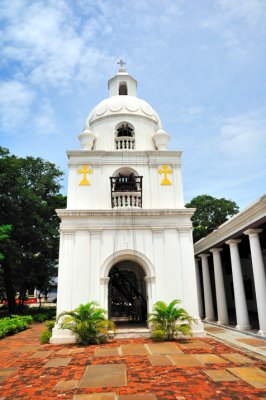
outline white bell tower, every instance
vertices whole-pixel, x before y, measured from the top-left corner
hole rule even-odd
[[[126,72],[124,63],[121,59],[119,72],[108,81],[109,97],[98,104],[89,114],[83,131],[78,137],[82,149],[67,152],[69,164],[67,209],[57,211],[61,224],[58,287],[57,315],[64,311],[69,311],[89,301],[94,300],[107,310],[109,318],[134,318],[134,298],[141,299],[141,320],[145,321],[155,302],[161,299],[167,303],[175,299],[180,299],[184,308],[199,322],[192,325],[193,336],[204,336],[205,334],[198,312],[197,291],[193,250],[191,217],[195,210],[185,208],[184,204],[181,171],[181,151],[167,151],[170,135],[164,131],[159,116],[147,102],[137,97],[137,81]],[[52,343],[63,343],[72,342],[76,339],[66,330],[61,330],[58,323],[53,330]]]

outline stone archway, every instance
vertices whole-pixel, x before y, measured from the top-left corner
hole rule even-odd
[[[147,317],[147,292],[145,276],[145,272],[141,266],[136,261],[128,259],[124,259],[126,260],[120,261],[113,265],[109,272],[108,297],[108,310],[109,318],[111,318],[117,322],[123,322],[140,323],[146,321]]]

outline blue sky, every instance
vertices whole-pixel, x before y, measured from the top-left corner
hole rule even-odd
[[[185,200],[189,202],[195,195],[204,194],[235,200],[242,209],[265,193],[266,179],[265,157],[266,137],[266,0],[62,0],[1,0],[0,24],[1,70],[0,93],[0,131],[1,145],[10,149],[11,153],[21,156],[31,155],[38,156],[53,162],[67,173],[67,160],[65,151],[79,148],[77,136],[83,129],[88,112],[100,101],[108,96],[107,82],[117,71],[116,61],[121,58],[125,59],[127,70],[138,82],[138,96],[149,102],[159,114],[165,130],[172,135],[170,150],[183,150],[183,175]]]

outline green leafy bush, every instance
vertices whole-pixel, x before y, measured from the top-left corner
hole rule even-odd
[[[76,310],[61,313],[58,317],[58,320],[62,318],[61,328],[70,330],[77,335],[77,342],[83,345],[103,343],[108,339],[109,335],[109,330],[115,331],[115,326],[113,322],[105,318],[106,311],[103,309],[98,307],[99,305],[92,301],[84,305],[80,305]]]
[[[168,305],[162,301],[157,301],[153,308],[153,312],[149,314],[149,320],[152,324],[152,339],[157,341],[170,340],[174,340],[178,337],[182,335],[191,335],[190,324],[192,321],[196,322],[187,312],[187,311],[182,308],[176,306],[182,301],[178,300],[174,300]]]
[[[27,314],[32,316],[34,322],[44,322],[53,318],[55,318],[56,313],[56,309],[53,307],[48,308],[42,307],[40,309],[36,308],[27,308],[26,311]]]
[[[52,330],[54,326],[55,322],[55,320],[48,320],[50,321],[46,321],[46,325],[47,329],[41,333],[39,340],[40,340],[41,344],[45,344],[50,342],[50,338],[52,337]]]
[[[21,316],[13,315],[13,316],[0,319],[0,338],[2,338],[8,335],[12,335],[16,333],[24,330],[27,329],[32,322],[32,317],[30,316]]]
[[[50,338],[52,337],[52,332],[48,331],[50,330],[46,330],[42,332],[40,336],[40,343],[42,344],[46,344],[50,342]]]

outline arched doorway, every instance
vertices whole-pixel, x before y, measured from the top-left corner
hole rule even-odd
[[[117,322],[134,323],[142,323],[146,321],[147,317],[147,297],[145,277],[145,272],[139,264],[132,260],[124,260],[115,264],[111,269],[109,273],[108,300],[108,305],[109,317]]]

